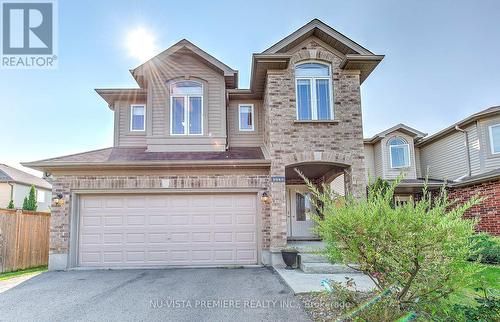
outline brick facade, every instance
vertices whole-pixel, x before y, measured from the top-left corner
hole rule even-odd
[[[323,162],[334,163],[344,168],[344,172],[346,180],[346,190],[356,196],[363,197],[365,189],[364,158],[362,120],[359,74],[347,72],[340,69],[341,58],[311,40],[306,46],[293,54],[288,69],[268,71],[264,98],[264,110],[265,116],[264,143],[268,150],[272,161],[271,168],[271,176],[285,176],[285,168],[293,164]],[[334,121],[326,122],[296,122],[296,100],[294,70],[294,64],[311,60],[320,61],[331,65],[332,71],[334,110]],[[285,182],[271,182],[271,189],[272,204],[271,209],[271,250],[277,250],[285,245],[287,237],[285,187]]]
[[[207,169],[204,176],[198,171],[191,173],[183,171],[176,175],[169,174],[139,175],[71,175],[54,176],[52,183],[53,189],[53,195],[63,194],[65,202],[63,206],[52,206],[52,213],[50,235],[50,254],[68,254],[70,244],[70,223],[72,211],[72,192],[85,190],[106,191],[124,191],[139,192],[146,189],[163,189],[166,193],[170,189],[187,189],[191,191],[208,189],[212,190],[237,189],[245,189],[268,190],[269,178],[267,170],[251,171],[246,175],[243,170],[239,171],[219,170],[215,172]],[[269,248],[271,238],[270,219],[270,206],[263,204],[260,211],[261,221],[261,249]],[[168,188],[161,184],[167,180]]]
[[[483,231],[500,237],[500,179],[497,180],[480,183],[462,187],[454,187],[449,190],[449,195],[450,199],[460,202],[465,202],[474,196],[478,195],[481,197],[486,198],[479,205],[475,206],[468,210],[464,217],[469,218],[477,217],[480,221],[476,227],[478,231]]]

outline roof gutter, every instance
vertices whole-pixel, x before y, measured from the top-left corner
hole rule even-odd
[[[467,180],[459,182],[456,182],[450,183],[451,188],[452,187],[459,187],[466,186],[496,179],[500,178],[500,173],[496,173],[489,175],[476,178],[475,178],[471,180]]]
[[[216,168],[229,168],[227,167],[241,168],[269,167],[271,163],[271,160],[262,159],[248,159],[244,160],[206,160],[198,161],[183,160],[161,161],[156,162],[152,161],[143,162],[96,162],[90,163],[78,162],[56,163],[46,163],[42,162],[38,163],[23,163],[21,165],[41,171],[49,170],[88,169],[94,169],[98,168],[105,169],[125,169],[152,168],[156,169],[175,168],[188,168],[195,167],[199,168],[200,166]]]
[[[471,176],[471,167],[470,152],[468,138],[468,132],[457,125],[456,124],[455,129],[456,131],[464,133],[465,144],[466,152],[467,156],[466,154],[467,165],[468,171],[467,176]]]

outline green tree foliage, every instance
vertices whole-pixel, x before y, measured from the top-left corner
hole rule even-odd
[[[480,201],[476,197],[460,205],[449,201],[444,187],[435,198],[424,188],[421,200],[400,205],[393,205],[394,190],[401,179],[396,180],[388,185],[381,183],[371,186],[366,199],[357,199],[350,196],[333,198],[329,186],[325,185],[320,189],[303,177],[315,198],[315,203],[323,205],[319,209],[324,219],[317,216],[313,216],[317,224],[317,231],[326,243],[326,253],[330,259],[338,260],[368,275],[381,292],[390,287],[396,290],[391,297],[405,310],[431,311],[430,307],[456,290],[468,284],[470,277],[480,271],[479,265],[465,265],[472,252],[475,220],[461,218],[465,211]]]
[[[23,201],[23,204],[22,209],[24,210],[28,210],[28,197],[25,197]]]
[[[28,197],[25,197],[23,204],[23,210],[34,211],[38,210],[37,209],[36,190],[34,186],[31,186],[31,188]]]
[[[7,209],[15,209],[15,206],[13,200],[10,200],[9,205],[8,203]]]

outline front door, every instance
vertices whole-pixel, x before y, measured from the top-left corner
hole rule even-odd
[[[288,186],[287,191],[287,195],[288,203],[287,201],[288,236],[294,238],[315,238],[318,236],[312,231],[315,225],[311,217],[311,213],[316,213],[315,209],[311,201],[311,194],[306,186],[299,185],[301,186]]]

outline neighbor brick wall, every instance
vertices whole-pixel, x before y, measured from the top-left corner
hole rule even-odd
[[[500,237],[500,179],[492,181],[490,181],[463,187],[457,187],[449,189],[449,196],[451,200],[457,200],[460,202],[465,202],[476,195],[485,198],[480,204],[475,206],[468,210],[464,217],[468,218],[479,217],[479,222],[477,226],[477,230],[486,232]]]
[[[259,173],[245,174],[243,169],[238,174],[228,170],[228,174],[224,174],[225,170],[218,170],[216,174],[209,174],[214,171],[206,170],[205,176],[198,171],[191,174],[185,171],[181,172],[177,175],[173,174],[135,175],[55,175],[52,181],[53,194],[63,193],[65,203],[61,206],[53,206],[52,213],[50,235],[50,254],[67,254],[69,249],[72,192],[76,190],[101,190],[146,189],[167,189],[161,186],[162,179],[169,179],[169,189],[216,189],[251,188],[267,190],[269,183],[269,176],[266,169]],[[261,247],[267,249],[270,244],[270,209],[268,205],[262,205],[261,212]]]
[[[265,118],[264,141],[272,159],[271,170],[271,176],[285,176],[285,166],[302,162],[335,162],[346,166],[345,174],[346,186],[348,192],[360,197],[364,196],[365,187],[363,133],[359,73],[346,72],[339,68],[341,59],[312,40],[301,49],[293,53],[288,70],[269,70],[267,74],[266,86],[264,96],[264,114]],[[315,60],[331,64],[332,70],[334,109],[335,122],[316,122],[308,123],[296,122],[296,101],[294,67],[297,62]],[[272,204],[271,209],[271,250],[277,250],[285,245],[287,237],[285,190],[285,182],[272,182],[271,187]]]

